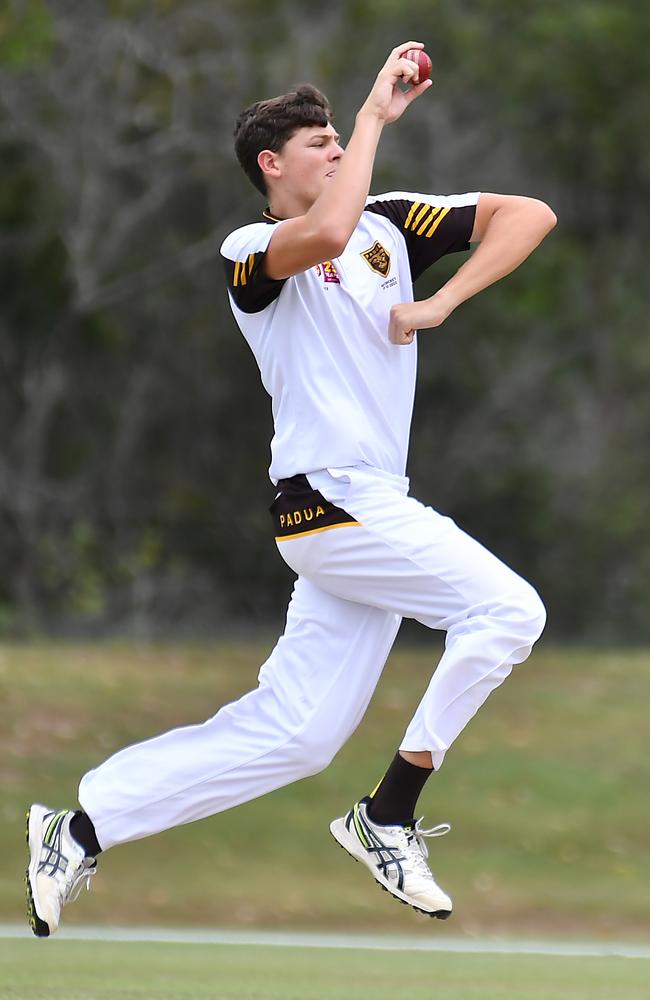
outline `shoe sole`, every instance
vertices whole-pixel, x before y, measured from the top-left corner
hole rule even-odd
[[[35,936],[44,938],[50,936],[50,928],[46,921],[42,920],[37,911],[32,886],[32,876],[35,879],[40,853],[40,837],[43,819],[46,811],[42,806],[33,805],[26,815],[26,840],[30,854],[30,862],[25,873],[25,879],[27,906],[27,913],[30,926]]]
[[[333,821],[330,825],[330,831],[337,844],[354,860],[364,865],[370,872],[378,886],[401,903],[426,916],[443,920],[447,920],[453,911],[448,909],[427,910],[418,905],[402,892],[394,887],[372,866],[363,858],[354,853],[352,839],[345,826],[345,817]]]

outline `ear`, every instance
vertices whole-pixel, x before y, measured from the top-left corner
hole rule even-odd
[[[278,178],[280,175],[279,159],[277,153],[267,149],[260,152],[257,158],[257,162],[265,178]]]

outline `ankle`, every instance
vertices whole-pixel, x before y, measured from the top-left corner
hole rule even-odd
[[[76,811],[70,822],[70,834],[75,841],[81,846],[85,853],[86,857],[90,857],[95,858],[103,851],[98,842],[94,826],[88,815],[81,811]]]
[[[381,781],[371,796],[367,808],[367,814],[370,821],[382,825],[405,825],[412,823],[418,798],[428,778],[432,772],[432,769],[415,764],[405,758],[402,753],[397,753]]]

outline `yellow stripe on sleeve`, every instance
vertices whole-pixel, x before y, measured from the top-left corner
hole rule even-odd
[[[428,238],[432,236],[436,229],[450,210],[449,207],[442,210],[442,211],[433,222],[429,230],[427,231],[426,236]]]
[[[233,283],[234,287],[246,285],[248,279],[251,275],[255,257],[255,253],[251,253],[245,261],[234,261],[234,268]]]
[[[420,205],[421,203],[417,202],[413,202],[404,224],[404,228],[408,229],[412,218],[414,213]]]
[[[441,208],[433,208],[430,214],[426,217],[424,221],[417,231],[417,235],[422,235],[429,225],[434,219],[436,215],[440,212]]]
[[[417,213],[412,223],[410,228],[414,231],[416,230],[422,219],[431,208],[431,205],[427,204],[424,204],[423,208]]]

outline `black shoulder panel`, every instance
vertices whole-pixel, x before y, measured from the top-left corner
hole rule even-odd
[[[450,253],[469,249],[469,240],[473,229],[476,208],[475,204],[458,207],[448,207],[405,199],[385,199],[367,204],[365,210],[386,217],[400,230],[406,241],[412,277],[415,281],[433,262]]]
[[[225,257],[222,258],[228,289],[235,303],[240,310],[246,313],[254,313],[262,311],[278,297],[287,279],[270,279],[264,272],[263,262],[267,251],[249,254],[244,260],[233,261]]]

